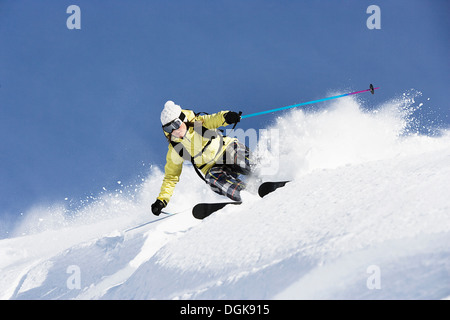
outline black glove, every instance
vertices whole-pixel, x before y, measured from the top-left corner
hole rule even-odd
[[[228,111],[224,116],[224,120],[225,118],[226,123],[231,124],[235,124],[239,122],[240,122],[242,112],[236,113],[237,112]]]
[[[158,199],[151,205],[151,210],[154,215],[159,216],[163,208],[166,207],[167,204],[166,201],[162,201]]]

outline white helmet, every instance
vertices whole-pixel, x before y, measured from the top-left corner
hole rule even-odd
[[[161,122],[163,126],[171,122],[176,119],[180,116],[182,110],[180,106],[175,104],[174,102],[169,100],[165,103],[164,108],[161,113]]]

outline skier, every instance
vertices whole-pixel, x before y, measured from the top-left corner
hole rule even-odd
[[[250,151],[248,147],[241,143],[235,138],[223,136],[217,128],[232,124],[236,125],[241,119],[240,113],[229,111],[223,111],[209,115],[199,115],[190,110],[183,110],[172,101],[167,101],[161,113],[161,122],[164,133],[169,143],[166,159],[165,174],[159,195],[151,207],[152,213],[158,216],[167,205],[173,193],[176,184],[179,180],[182,170],[183,160],[190,160],[197,173],[211,188],[215,192],[236,201],[241,201],[240,191],[246,188],[246,184],[237,177],[241,174],[246,175],[251,173]]]

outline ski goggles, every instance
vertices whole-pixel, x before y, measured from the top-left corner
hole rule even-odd
[[[171,133],[175,130],[179,129],[182,123],[182,120],[178,118],[163,126],[162,127],[164,131],[170,134]]]

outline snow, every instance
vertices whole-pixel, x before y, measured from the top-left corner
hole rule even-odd
[[[67,202],[46,207],[37,206],[25,214],[26,219],[10,238],[0,240],[0,298],[5,299],[447,299],[450,295],[450,219],[450,133],[446,129],[433,136],[419,134],[414,126],[414,99],[407,96],[387,103],[373,110],[364,110],[362,103],[352,98],[339,99],[316,112],[296,110],[282,116],[268,129],[275,130],[279,136],[270,148],[259,147],[260,155],[278,168],[276,180],[293,179],[287,185],[262,199],[248,191],[243,194],[244,203],[239,206],[229,206],[202,221],[193,218],[189,210],[197,202],[223,200],[203,184],[192,169],[185,169],[167,210],[178,214],[153,223],[145,223],[158,219],[149,213],[149,207],[158,193],[163,174],[155,166],[141,185],[123,191],[122,181],[117,181],[121,191],[105,192],[74,211],[67,207]],[[269,135],[261,137],[260,146],[266,145]],[[267,180],[274,180],[274,176],[263,176]]]

